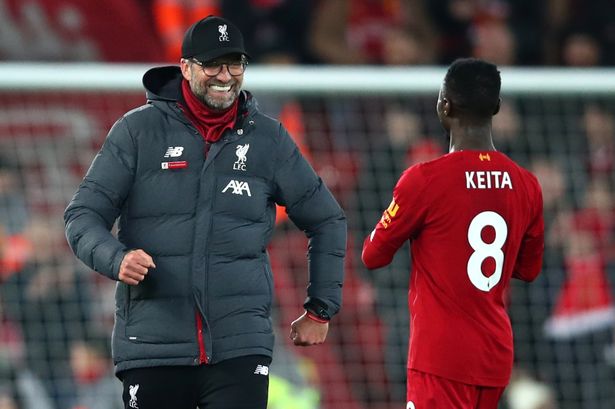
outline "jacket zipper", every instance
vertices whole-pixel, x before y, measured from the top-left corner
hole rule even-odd
[[[199,364],[207,364],[209,361],[206,351],[205,340],[203,334],[203,327],[204,329],[203,321],[203,317],[199,313],[198,307],[195,312],[196,316],[197,328],[197,336],[199,348]],[[206,160],[212,144],[206,141],[205,140],[204,156]],[[211,223],[210,225],[210,232],[211,230]],[[205,263],[206,265],[209,263]],[[215,193],[214,196],[215,199]]]
[[[196,316],[197,330],[197,334],[199,349],[199,364],[208,364],[208,358],[206,352],[205,341],[203,335],[203,323],[202,318],[197,308],[195,312]]]
[[[203,323],[203,318],[199,312],[198,307],[195,312],[196,316],[197,328],[197,334],[199,349],[199,364],[208,364],[208,357],[206,351],[205,338],[204,340],[203,331],[204,326]],[[205,159],[207,158],[209,151],[211,147],[211,143],[205,141],[204,154]]]

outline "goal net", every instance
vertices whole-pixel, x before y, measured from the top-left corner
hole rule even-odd
[[[370,272],[360,265],[361,244],[389,203],[394,184],[406,166],[437,157],[447,150],[447,140],[434,112],[438,90],[445,71],[441,68],[317,68],[249,66],[244,87],[253,93],[263,112],[280,119],[344,208],[349,222],[349,240],[343,310],[333,321],[326,344],[313,348],[295,348],[288,341],[289,324],[301,314],[307,280],[306,237],[281,216],[269,250],[274,271],[276,350],[271,372],[270,408],[381,409],[405,406],[405,365],[408,343],[407,293],[411,261],[407,252],[399,252],[390,267]],[[91,271],[75,260],[64,239],[62,213],[112,124],[126,112],[146,102],[140,76],[150,67],[139,65],[55,64],[0,64],[0,402],[4,393],[33,408],[67,408],[93,397],[118,401],[120,384],[113,377],[108,343],[113,323],[115,283]],[[540,402],[555,401],[559,408],[611,408],[615,399],[614,296],[615,222],[615,72],[610,70],[502,69],[503,101],[501,112],[495,117],[493,133],[496,147],[538,175],[545,194],[546,250],[543,272],[533,284],[512,283],[508,304],[515,335],[515,374],[500,407],[514,409],[535,409]]]

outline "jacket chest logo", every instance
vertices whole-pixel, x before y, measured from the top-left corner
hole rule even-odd
[[[251,193],[250,188],[247,182],[243,181],[241,181],[231,180],[222,191],[222,193],[226,193],[229,189],[233,189],[231,193],[237,195],[242,195],[243,197],[243,193],[246,192],[249,197],[251,197]]]
[[[184,149],[185,148],[181,146],[177,146],[175,147],[172,146],[168,147],[166,152],[164,156],[164,158],[178,157],[182,155]]]
[[[160,163],[163,170],[174,169],[183,169],[188,167],[188,161],[164,161]],[[184,147],[180,146],[171,146],[167,148],[163,158],[176,158],[180,157],[183,153]]]
[[[244,144],[246,145],[237,145],[235,153],[238,159],[233,164],[233,169],[235,170],[239,170],[246,171],[246,166],[247,156],[246,156],[249,149],[249,144]]]

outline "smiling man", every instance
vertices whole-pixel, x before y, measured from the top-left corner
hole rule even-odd
[[[118,282],[113,347],[114,368],[124,387],[123,399],[126,408],[151,409],[165,408],[184,409],[263,409],[267,408],[268,376],[274,342],[271,315],[274,279],[266,250],[274,229],[276,203],[285,207],[289,217],[308,237],[309,279],[304,313],[291,324],[290,335],[295,345],[308,346],[325,342],[330,320],[340,309],[346,239],[346,220],[341,208],[300,152],[280,122],[261,114],[252,95],[241,89],[248,58],[241,32],[229,21],[211,15],[195,23],[185,32],[180,65],[150,69],[143,77],[148,103],[126,114],[116,122],[65,212],[66,236],[75,255],[94,270]],[[118,218],[118,236],[109,232]]]
[[[232,23],[217,17],[211,16],[198,22],[190,27],[185,34],[182,48],[181,69],[183,77],[188,83],[191,91],[202,103],[214,110],[225,110],[237,103],[243,81],[243,75],[247,62],[248,55],[244,49],[242,34]]]

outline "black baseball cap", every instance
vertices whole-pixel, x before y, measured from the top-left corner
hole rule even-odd
[[[198,21],[188,28],[184,36],[182,47],[182,58],[194,58],[200,61],[205,62],[215,59],[224,55],[238,53],[250,57],[245,50],[243,36],[239,29],[231,22],[221,17],[211,15]]]

